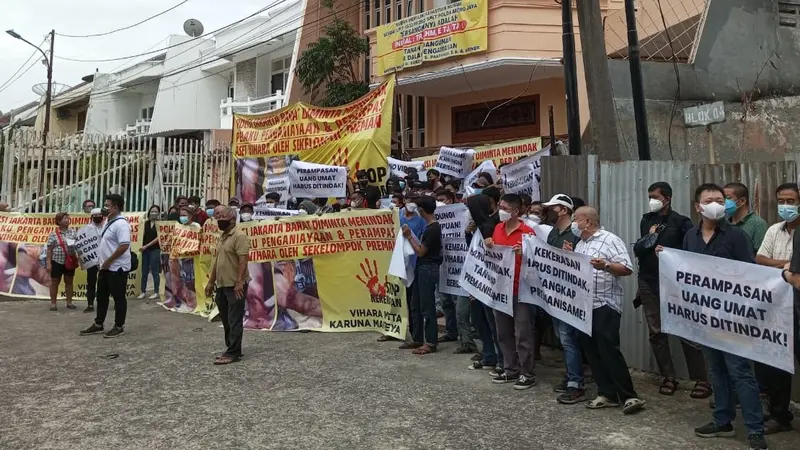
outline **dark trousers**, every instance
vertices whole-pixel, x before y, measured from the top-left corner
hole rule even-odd
[[[243,324],[244,324],[245,306],[246,301],[244,296],[237,298],[233,287],[221,287],[216,290],[215,300],[220,316],[223,327],[226,347],[225,355],[233,357],[242,357],[242,352]],[[243,293],[247,293],[247,285],[245,283]]]
[[[87,298],[88,306],[93,306],[95,301],[97,287],[99,267],[97,265],[87,269],[87,285],[86,294]]]
[[[624,357],[620,349],[620,330],[621,314],[609,306],[603,306],[593,310],[592,337],[580,332],[580,341],[592,370],[598,389],[598,395],[603,396],[614,402],[626,401],[631,398],[638,398]]]
[[[755,365],[755,374],[761,388],[762,385],[761,380],[766,380],[766,392],[769,396],[770,402],[770,406],[769,417],[784,425],[789,425],[794,418],[789,408],[790,404],[792,388],[792,374],[771,366],[756,362]],[[794,350],[796,359],[800,362],[800,304],[794,304]]]
[[[660,300],[658,282],[646,281],[639,279],[639,294],[648,327],[650,343],[661,375],[666,378],[676,378],[676,374],[669,344],[668,335],[661,332]],[[708,382],[708,374],[705,359],[701,347],[697,344],[681,338],[681,343],[689,374],[691,380],[697,382]]]
[[[106,317],[109,305],[110,298],[113,297],[115,306],[115,326],[121,328],[125,325],[127,309],[127,283],[128,273],[120,269],[119,271],[99,270],[97,285],[97,313],[95,323],[102,326]]]
[[[435,347],[438,342],[438,326],[436,314],[435,297],[435,290],[439,275],[439,267],[431,264],[418,265],[415,269],[414,294],[410,303],[411,320],[414,327],[412,330],[412,341],[420,343],[424,342],[431,347]]]
[[[413,283],[408,287],[406,289],[406,296],[408,316],[408,332],[411,336],[415,336],[416,331],[415,331],[418,325],[411,312],[411,304],[413,300],[414,293],[415,287],[415,283]]]

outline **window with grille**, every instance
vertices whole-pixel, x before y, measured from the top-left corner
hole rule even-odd
[[[786,0],[778,2],[779,21],[779,25],[785,27],[796,28],[800,27],[800,0]]]

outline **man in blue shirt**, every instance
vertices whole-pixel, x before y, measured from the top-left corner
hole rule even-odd
[[[742,408],[742,413],[748,434],[750,449],[768,449],[767,444],[764,438],[764,420],[758,388],[752,367],[748,360],[736,355],[704,346],[703,351],[706,357],[715,400],[713,422],[695,429],[695,434],[701,437],[729,437],[735,434],[732,422],[736,414],[735,405],[737,392]],[[754,264],[755,260],[753,247],[748,237],[742,229],[731,224],[725,218],[725,193],[720,186],[713,184],[703,184],[695,190],[695,207],[702,217],[701,222],[686,233],[683,243],[683,249],[687,251]]]

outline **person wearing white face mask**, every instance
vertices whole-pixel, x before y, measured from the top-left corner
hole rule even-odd
[[[753,370],[748,360],[740,356],[707,347],[703,347],[709,369],[709,376],[714,392],[714,406],[713,421],[694,430],[697,436],[706,438],[719,437],[729,437],[735,435],[732,422],[736,415],[736,401],[734,392],[738,395],[751,449],[768,449],[764,434],[764,418],[757,384]],[[722,188],[715,184],[703,184],[695,190],[695,207],[702,217],[701,222],[686,233],[683,244],[683,250],[753,264],[755,260],[753,247],[746,233],[739,227],[735,226],[725,219],[725,194]],[[657,252],[663,249],[659,245]]]
[[[663,395],[673,395],[676,391],[678,382],[667,335],[661,332],[661,313],[658,259],[655,250],[657,246],[681,249],[686,232],[694,226],[689,218],[676,212],[672,208],[673,190],[667,182],[656,182],[648,187],[648,213],[643,215],[640,224],[641,236],[634,245],[634,253],[638,259],[638,293],[634,300],[635,308],[641,306],[648,326],[650,342],[660,373],[663,378],[658,392]],[[695,382],[690,397],[697,399],[708,398],[712,393],[712,388],[708,382],[706,366],[702,351],[698,345],[682,339],[682,345],[690,379]]]
[[[247,204],[242,205],[239,211],[239,216],[240,222],[248,222],[253,220],[254,208],[251,204]]]
[[[575,217],[571,225],[572,233],[581,238],[575,246],[574,252],[589,256],[595,289],[593,301],[592,334],[588,335],[581,333],[579,337],[597,384],[597,397],[586,405],[588,409],[600,409],[619,406],[623,401],[623,414],[630,414],[640,411],[646,402],[638,398],[626,361],[620,349],[620,328],[623,306],[624,290],[621,278],[632,274],[632,265],[625,242],[617,236],[601,228],[598,211],[591,207],[585,206],[575,210]]]

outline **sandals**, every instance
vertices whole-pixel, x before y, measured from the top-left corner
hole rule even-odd
[[[625,401],[622,411],[624,415],[628,415],[633,414],[640,411],[644,408],[645,401],[638,398],[630,398]]]
[[[704,399],[709,397],[713,394],[713,390],[711,386],[708,382],[697,382],[691,392],[690,397],[694,399]]]
[[[398,347],[399,349],[403,350],[412,349],[416,349],[422,346],[424,344],[416,342],[410,341],[402,344]]]
[[[677,389],[678,383],[675,379],[669,378],[664,378],[661,385],[659,389],[659,393],[663,395],[670,396],[674,395],[674,394]]]
[[[57,311],[58,309],[56,305],[51,305],[49,309],[51,311]]]
[[[589,409],[602,409],[607,408],[618,407],[619,403],[611,401],[611,400],[603,396],[598,395],[595,399],[585,405]]]
[[[221,355],[216,358],[214,362],[214,365],[225,365],[237,362],[241,360],[241,357],[235,357],[228,355]]]
[[[424,344],[418,348],[414,350],[413,349],[413,354],[418,355],[423,355],[431,353],[435,353],[437,349],[436,348],[435,346],[429,346],[428,344]]]

